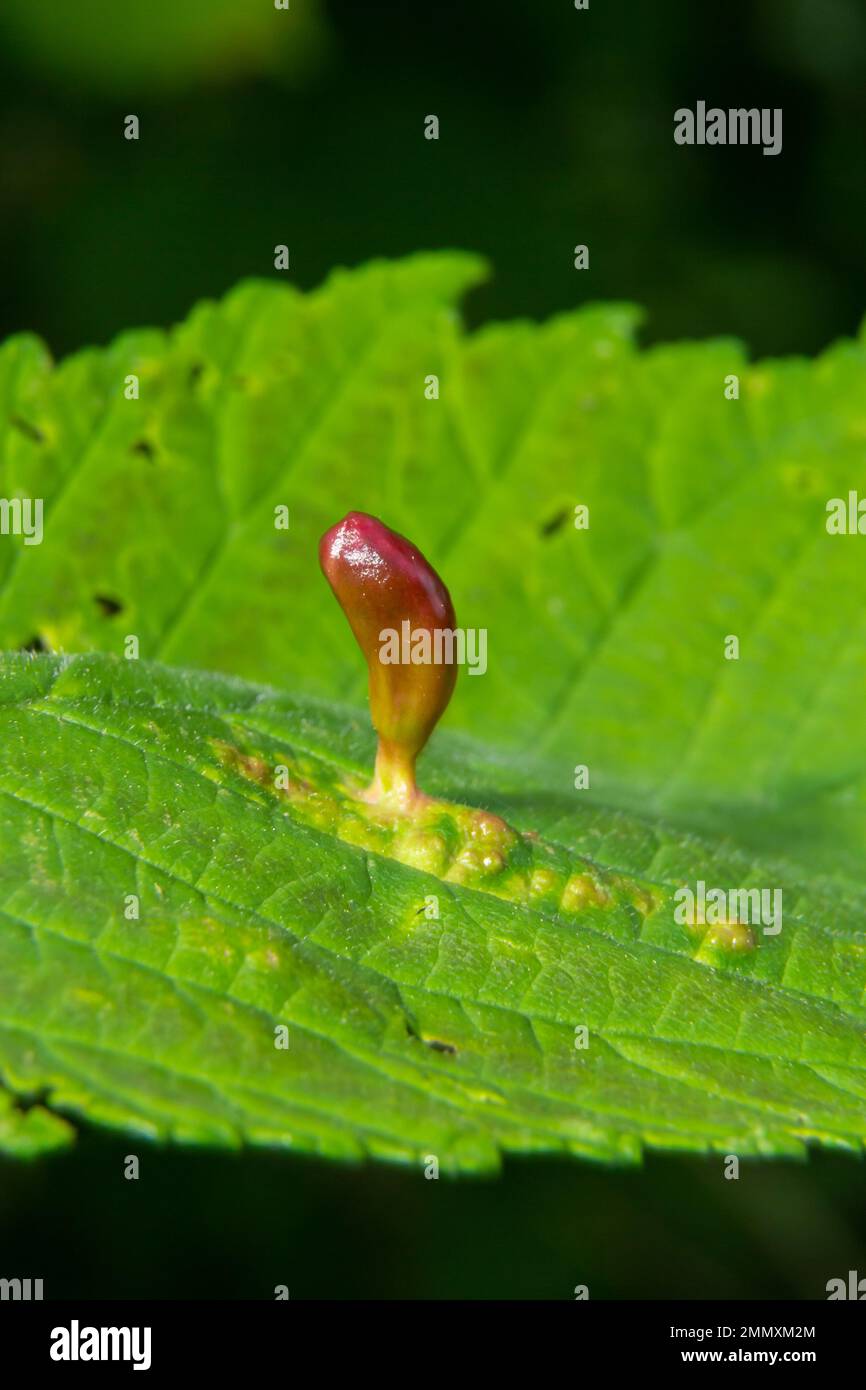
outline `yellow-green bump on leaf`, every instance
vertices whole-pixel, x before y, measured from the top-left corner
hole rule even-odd
[[[274,794],[284,796],[288,812],[297,820],[431,874],[513,902],[537,904],[566,915],[593,908],[630,907],[641,917],[649,917],[665,900],[660,889],[604,870],[588,862],[565,861],[558,847],[545,843],[535,831],[521,833],[492,813],[430,798],[409,806],[370,803],[365,791],[354,779],[335,776],[334,769],[322,761],[301,757],[292,762],[289,785]],[[757,948],[756,932],[746,924],[721,920],[711,926],[686,923],[698,942],[695,959],[715,960],[718,952],[742,953]],[[276,787],[275,768],[264,758],[218,740],[213,745],[221,763],[271,791]]]

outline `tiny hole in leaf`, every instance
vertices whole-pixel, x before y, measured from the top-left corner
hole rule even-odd
[[[547,538],[557,533],[565,523],[569,515],[569,509],[563,508],[551,517],[547,522],[543,523],[539,529],[539,534],[543,537]]]
[[[435,1051],[456,1055],[457,1050],[453,1045],[437,1040],[424,1040],[428,1047]]]
[[[44,443],[45,437],[42,431],[34,425],[18,416],[12,416],[10,419],[10,424],[35,443]]]
[[[153,459],[155,452],[154,447],[147,439],[142,439],[135,442],[132,446],[131,451],[141,455],[149,459]]]
[[[122,612],[124,606],[122,602],[110,596],[98,594],[94,596],[94,601],[99,607],[105,616],[110,617]]]

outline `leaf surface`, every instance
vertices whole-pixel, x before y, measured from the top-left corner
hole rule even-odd
[[[224,678],[102,656],[67,658],[12,656],[0,662],[0,1114],[0,1146],[22,1146],[11,1110],[38,1099],[39,1145],[69,1138],[62,1116],[84,1116],[140,1134],[216,1144],[269,1143],[345,1158],[367,1155],[464,1171],[490,1170],[503,1152],[564,1151],[610,1161],[634,1161],[644,1146],[756,1154],[798,1153],[809,1140],[859,1150],[866,1132],[866,953],[862,888],[796,876],[788,866],[617,811],[601,811],[552,787],[555,766],[491,751],[464,737],[437,735],[424,783],[441,801],[423,827],[380,822],[355,796],[373,761],[365,714]],[[723,951],[673,918],[673,891],[698,880],[782,888],[784,929],[741,956]],[[514,827],[491,871],[473,857],[472,816],[453,802],[488,808]],[[289,1047],[274,1045],[282,1026]]]

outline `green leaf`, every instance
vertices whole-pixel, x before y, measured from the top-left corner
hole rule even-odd
[[[39,1105],[25,1106],[16,1103],[15,1098],[0,1087],[0,1151],[21,1158],[31,1158],[48,1150],[67,1145],[73,1139],[74,1131],[66,1121]]]
[[[488,751],[465,737],[437,735],[424,782],[440,799],[423,824],[382,821],[353,795],[372,765],[372,740],[365,714],[218,677],[96,655],[74,658],[11,656],[0,661],[0,1063],[5,1091],[140,1134],[216,1144],[269,1143],[351,1159],[364,1154],[470,1172],[493,1168],[504,1151],[564,1151],[606,1160],[634,1160],[644,1145],[748,1154],[798,1153],[809,1140],[859,1151],[866,1133],[866,945],[863,889],[793,875],[787,866],[587,803],[556,788],[558,768]],[[745,954],[727,953],[673,918],[674,887],[697,880],[783,889],[784,929]],[[486,866],[470,837],[478,819],[452,802],[487,807],[517,828],[489,837]],[[0,1143],[9,1143],[9,1103],[0,1112]],[[274,1046],[279,1026],[287,1027],[288,1049]],[[579,1027],[588,1029],[588,1047],[575,1046]]]
[[[9,657],[4,668],[0,1072],[9,1093],[7,1131],[51,1107],[149,1133],[226,1143],[252,1139],[349,1156],[367,1152],[467,1169],[491,1167],[502,1150],[564,1149],[605,1158],[635,1158],[642,1144],[792,1153],[808,1140],[859,1148],[863,1135],[866,734],[859,714],[864,674],[864,576],[859,537],[826,534],[826,502],[856,487],[865,432],[866,342],[840,343],[814,362],[749,363],[730,341],[636,350],[632,309],[594,306],[549,322],[462,331],[453,306],[483,269],[476,258],[450,254],[342,272],[309,297],[272,283],[247,284],[168,334],[141,330],[53,367],[38,341],[18,337],[0,350],[0,494],[45,499],[44,543],[0,536],[0,642],[106,654],[69,663]],[[412,537],[447,579],[461,624],[489,630],[487,676],[461,682],[446,722],[421,781],[446,802],[489,807],[514,826],[481,873],[470,813],[442,804],[435,825],[380,826],[351,795],[372,759],[360,661],[316,564],[317,536],[348,509],[369,510]],[[726,953],[674,919],[674,889],[697,882],[783,891],[785,929],[747,954]],[[118,658],[133,634],[144,657],[350,701],[341,707]],[[574,765],[591,767],[591,791],[574,793]],[[723,659],[726,636],[740,638],[740,660]],[[290,769],[288,793],[274,788],[276,765]],[[589,506],[589,530],[571,524],[577,505]],[[291,1031],[287,1053],[273,1047],[280,1023]],[[740,376],[739,399],[724,397],[730,373]],[[123,395],[129,374],[139,378],[139,399]]]
[[[866,339],[838,343],[815,361],[748,363],[739,345],[726,340],[636,350],[632,309],[588,307],[545,324],[497,324],[466,335],[453,312],[458,298],[482,271],[477,259],[449,253],[340,273],[309,297],[274,283],[244,284],[219,304],[202,305],[173,333],[137,332],[52,367],[37,341],[19,337],[0,352],[0,493],[45,498],[45,541],[39,547],[0,537],[0,644],[122,653],[126,633],[139,636],[142,657],[214,670],[360,704],[365,672],[315,562],[318,535],[349,509],[368,510],[411,536],[447,580],[461,625],[489,630],[489,668],[485,679],[460,681],[448,718],[450,726],[510,748],[534,747],[556,767],[555,784],[567,789],[574,764],[591,766],[591,798],[783,858],[792,870],[863,885],[866,835],[866,724],[859,715],[866,672],[866,574],[859,537],[827,535],[825,502],[857,486],[866,434]],[[127,373],[140,375],[140,400],[122,395]],[[589,530],[573,528],[574,506],[590,507]],[[739,636],[740,660],[723,659],[724,639]],[[274,529],[274,508],[289,507],[290,530]],[[725,399],[725,379],[739,374],[740,399]],[[439,400],[424,395],[428,376],[439,376]]]

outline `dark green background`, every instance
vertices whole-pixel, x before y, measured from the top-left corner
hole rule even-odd
[[[158,70],[128,93],[68,64],[61,70],[0,19],[0,334],[34,329],[58,355],[136,324],[170,324],[198,298],[220,294],[245,275],[271,275],[274,244],[290,245],[293,283],[311,288],[334,266],[449,245],[484,252],[495,274],[466,304],[469,322],[559,312],[589,299],[631,299],[647,308],[646,339],[736,334],[758,354],[810,352],[856,329],[866,309],[866,165],[866,6],[854,0],[753,0],[721,6],[593,0],[584,14],[566,0],[466,0],[460,4],[332,0],[324,8],[329,50],[303,72],[235,73],[229,52],[221,71],[166,84]],[[804,1163],[745,1163],[738,1183],[723,1180],[722,1161],[650,1156],[641,1171],[612,1171],[560,1161],[509,1161],[502,1179],[454,1183],[385,1167],[345,1168],[268,1152],[231,1155],[161,1149],[85,1128],[76,1150],[29,1165],[0,1162],[0,1274],[44,1277],[48,1297],[271,1297],[274,1284],[288,1283],[293,1297],[568,1297],[584,1282],[594,1297],[822,1297],[827,1279],[866,1267],[866,1208],[862,1162],[823,1153]],[[673,110],[701,99],[710,105],[783,107],[785,148],[776,159],[743,148],[681,149],[673,143]],[[132,110],[142,119],[139,143],[122,139],[123,116]],[[123,1180],[123,1156],[134,1151],[143,1159],[139,1182]],[[439,143],[423,140],[423,117],[432,111],[442,120]],[[590,272],[573,271],[572,246],[590,245]]]

